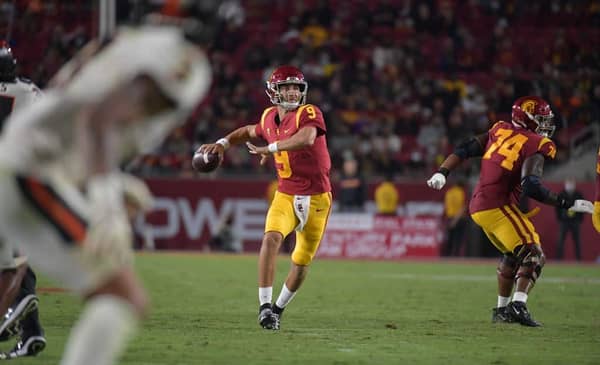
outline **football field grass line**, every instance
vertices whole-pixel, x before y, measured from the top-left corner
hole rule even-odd
[[[125,351],[119,365],[282,365],[439,365],[503,365],[522,364],[534,358],[537,365],[598,365],[600,361],[600,265],[546,265],[541,279],[528,303],[535,318],[545,325],[541,328],[530,328],[512,324],[492,324],[491,311],[497,300],[495,270],[496,262],[401,262],[345,260],[316,260],[304,285],[282,317],[282,331],[265,331],[257,324],[257,255],[203,255],[193,253],[189,255],[141,255],[136,258],[136,269],[148,290],[152,304],[151,313]],[[18,365],[38,365],[57,364],[72,326],[82,312],[81,302],[74,294],[40,290],[40,314],[48,342],[46,349],[38,356],[18,360]],[[282,255],[278,260],[273,291],[275,299],[289,270],[289,256]],[[41,288],[55,288],[57,284],[40,277],[39,284]],[[10,350],[15,342],[0,343],[0,350]]]
[[[451,281],[474,282],[489,282],[487,281],[495,282],[496,278],[495,276],[481,275],[438,275],[416,274],[407,273],[389,274],[383,274],[379,273],[370,275],[374,278],[384,278],[406,280],[416,280],[439,281]],[[600,285],[600,278],[563,277],[542,277],[541,280],[545,283],[560,284],[583,284]]]

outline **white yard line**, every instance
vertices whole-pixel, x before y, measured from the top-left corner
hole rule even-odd
[[[397,274],[372,274],[371,276],[375,278],[383,278],[405,280],[415,280],[438,281],[453,281],[476,282],[482,282],[495,281],[497,277],[486,275],[445,275],[423,274],[401,273]],[[545,283],[562,284],[585,284],[600,285],[600,278],[570,277],[545,277],[543,276],[539,279]]]

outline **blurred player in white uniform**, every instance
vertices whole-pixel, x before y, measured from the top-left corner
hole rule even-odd
[[[9,115],[14,111],[20,110],[41,98],[42,94],[39,88],[29,80],[22,78],[16,76],[16,61],[11,50],[5,42],[0,42],[0,126],[2,126]]]
[[[44,349],[46,342],[40,322],[37,308],[38,299],[35,293],[36,276],[27,264],[26,256],[18,256],[11,242],[5,241],[0,241],[0,313],[6,313],[4,319],[0,324],[0,341],[5,341],[16,335],[21,335],[20,339],[12,350],[6,353],[0,353],[0,359],[35,355]],[[29,81],[16,76],[16,62],[11,50],[6,43],[0,41],[0,129],[9,115],[14,112],[26,108],[40,99],[42,94],[38,87]]]
[[[123,197],[142,195],[148,190],[142,182],[120,171],[119,167],[137,155],[154,149],[173,128],[185,120],[206,94],[211,82],[210,66],[204,53],[183,38],[183,34],[176,28],[146,26],[136,29],[120,29],[108,45],[90,44],[59,72],[43,99],[30,107],[13,114],[5,124],[0,147],[0,239],[18,244],[27,255],[32,265],[50,276],[62,285],[80,293],[86,302],[82,315],[72,331],[63,356],[62,365],[102,365],[114,363],[134,329],[147,310],[147,297],[132,268],[132,234]]]

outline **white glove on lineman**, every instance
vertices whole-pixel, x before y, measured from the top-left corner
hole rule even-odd
[[[594,205],[591,201],[580,199],[575,201],[573,205],[573,206],[568,209],[568,210],[572,212],[583,213],[593,214],[594,210]]]
[[[446,183],[446,177],[441,173],[437,172],[428,180],[427,181],[427,185],[431,188],[438,190],[442,189],[443,187]]]

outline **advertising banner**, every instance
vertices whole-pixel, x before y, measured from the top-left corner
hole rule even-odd
[[[138,234],[138,246],[152,244],[156,249],[207,250],[209,240],[226,220],[231,220],[233,230],[242,242],[244,251],[257,251],[260,246],[268,204],[266,196],[269,181],[186,179],[146,179],[156,199],[153,211],[135,221]],[[423,182],[397,183],[400,194],[401,205],[398,217],[380,217],[371,213],[359,214],[332,214],[318,254],[323,257],[340,257],[393,259],[407,256],[437,256],[443,243],[445,227],[442,220],[444,191],[432,191]],[[558,225],[555,208],[543,205],[530,199],[529,208],[540,207],[540,212],[532,219],[540,236],[544,251],[550,260],[555,257],[558,234]],[[590,216],[586,215],[581,226],[582,256],[585,261],[596,261],[600,256],[600,235],[593,229]],[[493,255],[496,251],[472,223],[472,228],[465,237],[465,246],[471,247],[466,254],[477,255],[489,248]],[[577,187],[588,200],[594,197],[594,183],[579,183]],[[565,259],[574,259],[573,243],[569,236],[565,246]],[[553,183],[546,186],[557,192],[562,189],[562,184]],[[369,185],[369,198],[373,196],[374,185]],[[336,194],[334,189],[334,208]]]
[[[325,257],[335,257],[381,259],[396,259],[404,257],[434,257],[439,256],[439,249],[443,237],[439,217],[400,217],[378,216],[371,214],[331,214],[327,229],[318,252],[318,256]]]

